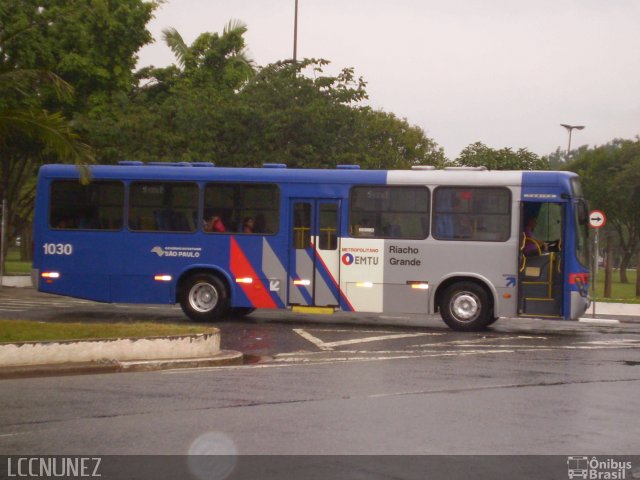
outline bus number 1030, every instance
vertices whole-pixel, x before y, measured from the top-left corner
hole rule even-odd
[[[47,255],[72,255],[73,251],[73,246],[70,244],[66,244],[56,243],[58,244],[50,243],[43,244],[44,254]]]

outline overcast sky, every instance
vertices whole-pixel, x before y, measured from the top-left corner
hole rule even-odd
[[[453,160],[470,143],[480,141],[494,148],[526,148],[542,156],[567,146],[568,134],[559,124],[586,125],[585,130],[573,132],[572,149],[584,144],[601,145],[615,138],[633,138],[640,133],[640,0],[628,0],[432,0],[299,0],[298,58],[311,57],[330,59],[335,70],[350,66],[366,80],[371,106],[393,113],[424,129]],[[139,66],[165,66],[175,62],[171,52],[161,40],[161,29],[175,27],[189,45],[201,32],[221,32],[228,20],[239,19],[248,25],[246,39],[250,57],[260,66],[292,57],[295,0],[169,0],[156,11],[156,17],[148,26],[157,42],[139,51]]]

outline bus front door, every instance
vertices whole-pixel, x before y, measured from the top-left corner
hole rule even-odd
[[[312,199],[295,199],[291,201],[289,272],[288,277],[288,304],[292,306],[311,307],[327,307],[331,308],[339,306],[339,220],[340,204],[339,200]]]
[[[522,208],[522,235],[520,243],[519,294],[519,315],[529,317],[558,318],[563,316],[563,283],[564,275],[563,270],[564,264],[563,260],[564,204],[560,203],[532,202],[524,202]]]

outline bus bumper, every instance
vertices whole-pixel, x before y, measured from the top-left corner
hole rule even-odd
[[[589,297],[581,295],[581,293],[577,291],[572,291],[570,299],[570,320],[577,320],[586,312],[590,305],[591,301]]]

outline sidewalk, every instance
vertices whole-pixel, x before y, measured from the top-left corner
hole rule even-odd
[[[4,274],[2,278],[2,286],[5,287],[31,288],[32,284],[31,277],[23,275],[8,275]]]
[[[640,316],[640,304],[632,304],[614,303],[598,302],[595,307],[596,315],[607,315],[630,316]],[[584,315],[585,316],[590,315],[593,311],[593,304]]]

